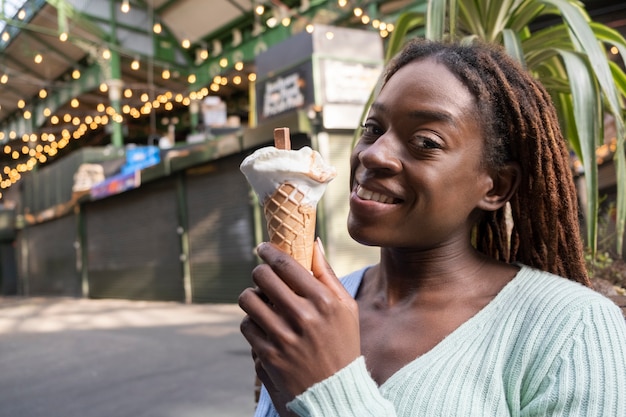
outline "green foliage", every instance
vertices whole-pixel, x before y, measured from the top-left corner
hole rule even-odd
[[[604,136],[604,115],[608,113],[615,117],[617,132],[617,149],[615,156],[617,187],[617,253],[623,253],[623,237],[626,226],[626,154],[624,149],[625,121],[626,74],[607,58],[607,47],[617,46],[621,57],[626,58],[626,40],[616,31],[600,23],[592,21],[581,3],[574,0],[426,0],[426,13],[411,12],[399,17],[394,31],[386,46],[386,61],[397,54],[407,39],[422,30],[426,38],[437,40],[452,39],[469,42],[476,38],[501,44],[537,78],[541,81],[554,99],[564,134],[573,150],[584,166],[587,195],[586,217],[587,245],[593,255],[597,250],[599,204],[597,149],[602,143]],[[540,18],[553,20],[554,24],[544,28],[536,24]],[[372,100],[380,86],[372,93]]]

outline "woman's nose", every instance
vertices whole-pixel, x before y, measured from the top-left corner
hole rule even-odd
[[[392,132],[387,131],[379,137],[373,143],[363,146],[358,155],[359,160],[364,167],[370,169],[380,169],[392,172],[398,172],[401,168],[400,156],[401,152],[401,147],[399,142]]]

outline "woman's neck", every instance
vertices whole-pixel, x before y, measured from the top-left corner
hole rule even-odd
[[[381,263],[371,270],[363,289],[380,302],[389,306],[399,303],[429,303],[448,302],[451,298],[482,297],[494,296],[515,274],[516,269],[509,265],[492,260],[472,248],[458,251],[441,249],[425,251],[413,251],[386,248],[381,250]]]

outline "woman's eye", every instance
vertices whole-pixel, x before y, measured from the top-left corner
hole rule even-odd
[[[362,134],[365,136],[379,136],[383,134],[384,133],[382,129],[378,127],[378,126],[371,123],[365,123],[361,126],[362,128]]]
[[[441,148],[441,145],[436,141],[432,139],[428,138],[420,138],[421,144],[422,147],[428,149],[437,149]]]

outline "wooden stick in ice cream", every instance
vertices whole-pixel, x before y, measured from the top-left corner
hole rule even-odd
[[[290,128],[284,127],[280,128],[274,128],[274,143],[276,148],[286,150],[291,150],[291,145],[289,129]]]

